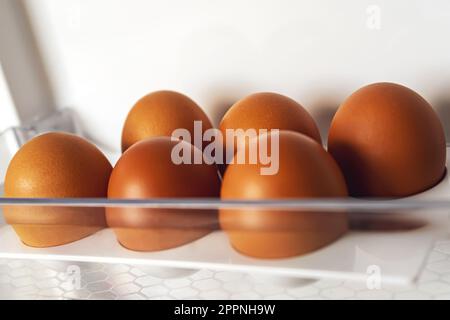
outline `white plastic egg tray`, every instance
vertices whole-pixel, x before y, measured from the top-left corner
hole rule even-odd
[[[153,266],[157,268],[164,268],[164,273],[171,272],[176,276],[184,269],[209,269],[248,272],[273,279],[291,280],[302,279],[338,279],[368,281],[375,273],[383,283],[406,284],[413,282],[420,272],[435,239],[445,237],[448,231],[448,219],[450,211],[450,180],[447,173],[442,181],[433,188],[421,194],[401,200],[381,201],[374,200],[354,202],[361,208],[367,205],[370,210],[351,214],[352,220],[364,217],[390,224],[389,217],[405,220],[409,217],[423,217],[428,223],[420,228],[389,230],[364,230],[360,231],[353,229],[337,241],[321,249],[306,255],[285,259],[258,259],[245,256],[234,250],[230,245],[224,232],[216,231],[196,241],[177,248],[156,252],[135,252],[124,248],[117,242],[112,229],[104,229],[91,236],[70,244],[49,248],[31,248],[22,243],[11,227],[3,223],[0,216],[0,258],[114,263]],[[389,209],[398,210],[390,216]],[[195,203],[191,203],[189,208],[195,207]],[[446,161],[449,168],[450,161]]]

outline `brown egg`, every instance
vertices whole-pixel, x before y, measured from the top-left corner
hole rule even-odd
[[[358,90],[345,100],[336,113],[331,125],[328,141],[328,149],[340,166],[346,179],[350,195],[358,197],[402,197],[421,192],[436,185],[445,174],[446,146],[444,132],[438,117],[428,102],[415,92],[403,86],[392,83],[376,83],[364,87]]]
[[[253,129],[257,130],[264,129],[269,130],[274,129],[295,131],[306,135],[321,143],[321,137],[317,126],[310,114],[297,102],[285,96],[279,94],[266,92],[252,94],[235,103],[226,113],[220,123],[220,129],[225,141],[225,145],[227,145],[226,132],[227,129]],[[234,150],[235,152],[237,143],[233,143]]]
[[[158,137],[144,140],[135,144],[124,153],[114,168],[109,182],[108,197],[114,199],[188,198],[204,198],[219,197],[220,189],[220,180],[215,166],[204,164],[175,164],[172,158],[172,152],[176,146],[184,148],[193,156],[202,152],[189,143],[182,141],[174,141],[167,137]],[[107,208],[107,224],[114,229],[119,242],[126,248],[139,251],[149,251],[160,250],[175,247],[195,240],[207,234],[217,227],[217,210],[159,209],[125,207],[121,208]]]
[[[48,133],[36,137],[25,144],[16,154],[11,161],[7,170],[5,181],[5,196],[17,198],[75,198],[106,197],[108,181],[112,168],[105,156],[95,146],[84,139],[74,135],[63,133]],[[29,246],[38,247],[46,247],[59,245],[78,240],[91,234],[106,226],[104,208],[49,207],[41,206],[7,206],[4,211],[7,223],[11,224],[22,241]]]
[[[136,103],[129,113],[125,122],[122,133],[122,151],[127,150],[130,146],[139,141],[147,138],[161,136],[171,136],[174,130],[179,129],[187,129],[194,138],[194,121],[202,121],[202,133],[208,129],[212,128],[211,122],[201,108],[192,100],[188,97],[180,93],[171,91],[156,91],[145,96]]]
[[[330,155],[314,140],[302,134],[290,131],[282,131],[268,135],[260,135],[257,141],[260,145],[263,138],[279,135],[279,160],[278,173],[271,175],[261,175],[261,168],[266,166],[260,162],[253,164],[229,164],[222,183],[221,196],[222,200],[258,200],[312,198],[319,198],[323,197],[332,198],[347,196],[345,181],[337,165]],[[264,210],[256,208],[251,209],[221,209],[219,216],[220,224],[227,233],[233,247],[240,252],[247,255],[262,258],[279,258],[290,257],[310,252],[320,248],[332,242],[346,232],[348,223],[346,213],[340,212],[313,212],[294,210]],[[269,139],[269,144],[276,142]]]

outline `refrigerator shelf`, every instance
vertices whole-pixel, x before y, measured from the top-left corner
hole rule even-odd
[[[366,281],[374,272],[379,272],[383,283],[406,284],[414,282],[422,267],[436,239],[442,239],[448,233],[448,216],[450,212],[450,198],[441,198],[445,190],[449,190],[449,182],[446,176],[439,185],[423,194],[401,200],[363,200],[307,199],[267,201],[228,201],[196,199],[112,200],[104,199],[15,199],[1,198],[0,203],[3,207],[7,206],[69,208],[115,207],[154,208],[166,208],[174,210],[192,209],[204,210],[214,208],[257,208],[263,210],[274,209],[281,210],[333,212],[345,210],[349,213],[350,231],[338,240],[316,251],[301,256],[284,259],[261,259],[248,257],[237,252],[229,243],[225,231],[217,230],[193,242],[171,249],[152,252],[138,252],[126,249],[118,243],[112,229],[103,229],[88,237],[65,245],[46,248],[31,248],[22,243],[11,226],[4,223],[0,225],[0,258],[92,262],[153,266],[166,268],[165,273],[172,269],[178,275],[177,269],[208,269],[246,272],[274,277],[313,279],[334,279]]]
[[[126,249],[117,242],[112,229],[104,229],[92,235],[69,244],[46,248],[31,248],[23,244],[10,226],[5,223],[0,213],[0,258],[115,263],[152,266],[172,270],[174,275],[179,274],[178,269],[201,269],[208,268],[218,270],[240,271],[286,278],[366,280],[375,273],[379,273],[381,282],[404,284],[414,282],[422,267],[436,239],[442,239],[448,232],[448,218],[450,211],[450,181],[447,173],[438,185],[422,193],[401,199],[302,199],[251,201],[225,201],[206,199],[143,199],[139,200],[103,199],[34,199],[0,198],[0,207],[37,207],[72,208],[78,210],[88,209],[94,207],[129,207],[145,209],[198,210],[225,209],[230,208],[290,211],[317,211],[331,213],[338,211],[345,211],[349,213],[350,223],[350,231],[338,240],[316,251],[300,256],[287,259],[258,259],[245,256],[236,251],[229,243],[225,232],[217,229],[217,220],[211,228],[211,233],[200,239],[176,248],[153,252],[137,252]],[[110,153],[109,157],[114,164],[119,154]]]

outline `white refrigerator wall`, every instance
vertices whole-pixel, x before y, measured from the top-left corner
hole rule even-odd
[[[0,110],[1,114],[0,119],[0,134],[4,130],[13,125],[17,125],[19,121],[18,122],[18,117],[16,113],[6,80],[2,69],[1,62],[0,65]]]
[[[121,128],[127,113],[136,100],[148,92],[160,89],[178,90],[190,96],[202,106],[216,123],[227,108],[239,98],[256,91],[274,91],[291,96],[304,105],[323,126],[323,134],[335,110],[345,97],[364,84],[379,81],[391,81],[401,83],[416,90],[432,103],[444,121],[450,123],[450,0],[398,0],[384,1],[348,0],[344,1],[328,0],[220,0],[24,0],[58,107],[74,107],[80,116],[86,133],[95,140],[119,150]]]

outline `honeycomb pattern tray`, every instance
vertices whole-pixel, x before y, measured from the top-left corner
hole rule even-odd
[[[287,285],[271,283],[247,273],[221,271],[203,270],[175,278],[164,277],[161,272],[155,277],[153,268],[120,264],[76,263],[81,273],[81,281],[79,288],[74,288],[73,281],[68,281],[66,273],[71,264],[66,262],[0,259],[0,299],[446,299],[450,300],[450,241],[447,237],[438,241],[428,259],[425,267],[415,285],[407,286],[382,285],[380,289],[369,289],[364,282],[356,282],[340,280],[320,280]]]

